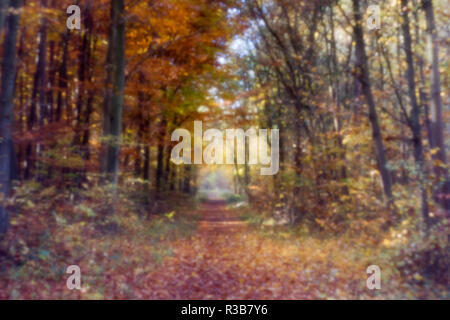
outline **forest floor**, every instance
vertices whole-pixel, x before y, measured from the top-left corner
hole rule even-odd
[[[217,201],[202,204],[199,210],[201,215],[198,232],[188,240],[179,240],[173,243],[174,255],[165,259],[159,267],[141,279],[138,285],[134,287],[134,297],[138,299],[322,299],[371,298],[382,297],[378,292],[367,289],[366,259],[360,259],[342,244],[338,249],[336,243],[309,239],[289,239],[289,234],[281,232],[281,237],[274,238],[252,229],[247,223],[239,218],[239,211],[228,210],[223,202]]]
[[[225,203],[210,201],[202,204],[196,209],[156,216],[148,221],[137,219],[135,215],[123,213],[119,214],[120,231],[99,233],[94,223],[83,221],[69,223],[61,220],[49,228],[48,224],[31,225],[30,215],[22,214],[13,223],[17,234],[23,234],[22,226],[30,238],[21,239],[13,238],[15,257],[4,260],[0,273],[0,298],[6,299],[230,299],[408,299],[446,297],[448,291],[413,275],[413,283],[404,280],[390,255],[383,246],[367,242],[363,237],[356,239],[342,236],[324,238],[296,235],[289,232],[289,228],[256,227],[242,220],[244,209],[228,209]],[[67,290],[66,281],[69,276],[65,271],[68,265],[79,265],[82,273],[81,290]],[[381,290],[369,290],[366,285],[367,275],[366,268],[373,263],[381,267]],[[52,216],[45,217],[44,209],[40,215],[47,223]],[[44,239],[42,230],[53,235]]]

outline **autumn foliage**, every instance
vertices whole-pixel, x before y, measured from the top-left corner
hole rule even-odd
[[[411,0],[379,1],[381,26],[371,30],[366,22],[372,13],[363,1],[245,0],[79,0],[0,0],[0,299],[449,299],[450,180],[448,174],[448,108],[447,9],[441,1]],[[244,164],[212,165],[176,164],[171,161],[172,132],[181,127],[193,132],[194,121],[203,121],[205,128],[279,129],[279,172],[273,176],[261,176],[259,165]],[[382,289],[370,291],[366,285],[368,265],[378,265],[382,271]],[[68,290],[66,268],[77,264],[82,270],[82,290]],[[81,29],[68,29],[66,8],[74,4],[81,8]]]

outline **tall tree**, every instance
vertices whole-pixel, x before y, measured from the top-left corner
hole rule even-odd
[[[21,6],[21,0],[11,0],[10,7],[11,9],[7,18],[7,29],[4,44],[4,51],[1,80],[0,104],[0,234],[7,231],[9,222],[8,213],[6,210],[6,201],[10,194],[11,186],[11,169],[13,165],[13,143],[12,136],[14,117],[14,90],[16,74],[16,55],[17,37],[19,25],[19,10]]]
[[[58,122],[61,120],[62,116],[64,102],[64,98],[63,94],[66,90],[68,81],[67,76],[67,70],[68,52],[70,36],[70,31],[68,28],[61,36],[61,44],[62,52],[61,61],[59,66],[58,85],[57,102],[54,120]]]
[[[435,23],[433,4],[432,0],[422,0],[422,5],[426,16],[428,40],[428,50],[432,66],[431,79],[432,116],[431,119],[431,147],[438,149],[433,159],[438,160],[443,164],[446,164],[446,149],[444,139],[444,129],[442,107],[441,86],[439,70],[439,45]],[[443,196],[440,197],[441,202],[447,210],[450,210],[450,196],[447,194],[450,193],[450,189],[447,170],[443,168],[443,166],[439,164],[435,166],[435,172],[437,176],[445,181]]]
[[[419,183],[421,191],[421,209],[424,221],[428,226],[428,206],[427,193],[423,182],[424,170],[424,155],[421,135],[420,112],[419,106],[416,95],[415,74],[410,30],[408,12],[408,0],[402,0],[401,3],[403,20],[402,21],[402,25],[404,44],[404,48],[406,56],[407,68],[406,76],[409,90],[409,95],[411,106],[411,111],[409,116],[408,123],[411,129],[413,138],[412,140],[413,144],[414,154],[415,161],[418,169],[419,179]]]
[[[391,176],[387,168],[387,163],[385,153],[384,144],[382,139],[380,127],[374,99],[371,87],[367,56],[365,47],[364,36],[362,26],[362,19],[360,9],[360,4],[359,0],[353,0],[353,10],[355,23],[353,29],[356,46],[356,54],[359,58],[356,64],[356,74],[361,84],[363,93],[366,99],[369,110],[369,120],[371,124],[372,132],[372,137],[374,141],[377,161],[383,184],[384,192],[388,199],[392,201],[392,187]]]
[[[103,170],[106,175],[109,182],[117,184],[118,179],[120,144],[122,125],[122,116],[124,96],[125,78],[125,23],[124,10],[125,12],[124,0],[111,0],[111,21],[108,50],[107,65],[107,76],[106,93],[104,105],[103,133],[106,140],[106,156]]]
[[[47,33],[47,27],[48,21],[45,12],[41,20],[41,26],[39,30],[39,43],[37,56],[36,69],[34,74],[31,106],[29,115],[27,119],[27,130],[32,131],[38,122],[39,128],[43,128],[47,108],[46,101],[47,95],[46,91],[47,79]],[[30,141],[27,145],[26,150],[26,161],[27,165],[25,173],[26,179],[29,179],[33,174],[33,170],[35,167],[35,160],[37,157],[37,151],[38,149],[34,143]],[[41,10],[45,10],[47,6],[47,0],[41,0]]]

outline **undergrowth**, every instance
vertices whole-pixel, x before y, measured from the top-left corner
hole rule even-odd
[[[188,238],[196,229],[198,217],[192,210],[196,204],[180,197],[175,202],[173,196],[168,203],[159,203],[159,208],[168,208],[166,212],[155,214],[152,210],[151,204],[142,202],[129,194],[139,194],[128,185],[125,191],[119,190],[115,201],[111,196],[110,187],[95,186],[88,190],[75,189],[62,192],[53,187],[43,189],[36,183],[25,183],[18,188],[12,205],[11,230],[1,242],[0,269],[0,299],[72,299],[133,298],[132,286],[141,276],[152,270],[166,257],[174,255],[170,242],[182,238]],[[67,277],[66,268],[71,265],[77,265],[81,268],[82,282],[82,290],[68,290],[66,284]],[[175,207],[173,203],[183,203],[183,207]]]

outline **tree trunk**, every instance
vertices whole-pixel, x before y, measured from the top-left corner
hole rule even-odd
[[[143,168],[142,177],[145,182],[145,183],[149,183],[150,173],[150,146],[146,145],[144,147],[144,151]]]
[[[82,138],[81,142],[83,158],[86,160],[90,160],[90,153],[89,142],[91,134],[90,129],[91,117],[93,113],[94,109],[94,102],[96,90],[93,88],[89,88],[91,89],[87,90],[88,96],[84,113],[84,125]],[[88,83],[92,83],[93,75],[94,71],[91,62],[95,54],[96,48],[96,39],[93,39],[93,35],[89,35],[89,47],[87,59],[88,71],[87,69],[88,77]],[[89,19],[85,20],[87,25],[89,23],[90,28],[92,25],[92,17],[93,16],[89,15]]]
[[[164,148],[163,141],[160,140],[158,146],[157,155],[157,159],[156,180],[156,193],[158,194],[162,191],[163,185],[163,179],[164,161],[163,163],[164,155]]]
[[[79,59],[79,68],[78,72],[80,85],[79,86],[79,94],[77,98],[77,122],[75,130],[74,144],[78,146],[81,157],[86,160],[90,158],[89,148],[90,128],[90,121],[93,110],[93,106],[95,95],[95,91],[93,88],[87,89],[86,84],[92,83],[93,75],[92,58],[95,53],[95,41],[92,33],[93,19],[89,3],[85,9],[85,29],[80,48]],[[86,174],[86,170],[80,174],[84,176]]]
[[[401,2],[403,19],[402,24],[404,44],[404,48],[407,62],[407,70],[406,75],[408,84],[410,101],[411,103],[411,111],[408,122],[412,132],[413,138],[414,157],[418,171],[421,196],[421,209],[423,218],[427,227],[429,225],[428,208],[428,204],[427,195],[424,183],[424,156],[421,135],[421,127],[419,118],[420,116],[420,111],[416,95],[415,74],[412,50],[411,45],[411,38],[408,13],[408,0],[402,0]]]
[[[46,87],[47,93],[47,116],[48,122],[51,122],[53,118],[54,104],[54,87],[56,75],[56,67],[55,60],[57,57],[56,58],[55,41],[51,40],[49,44],[50,51],[49,58],[50,58],[49,63],[49,72],[48,83]]]
[[[428,42],[428,51],[432,65],[431,80],[431,93],[432,103],[431,114],[432,148],[437,148],[438,152],[434,154],[433,159],[446,165],[446,149],[444,139],[444,130],[442,106],[441,87],[439,68],[439,46],[435,24],[435,21],[432,0],[422,0],[422,5],[426,15]],[[437,198],[446,210],[450,210],[450,183],[448,180],[448,172],[443,166],[438,164],[434,169],[435,173],[440,180],[444,183],[443,192],[437,191],[441,195]]]
[[[107,92],[105,97],[104,124],[104,136],[107,140],[106,147],[106,162],[103,169],[108,181],[116,185],[118,181],[120,142],[122,126],[122,116],[124,95],[125,79],[125,33],[124,0],[111,0],[111,25],[109,39],[107,69]]]
[[[143,92],[139,90],[138,95],[138,107],[139,113],[137,121],[138,121],[137,132],[137,138],[135,150],[136,156],[135,154],[134,169],[134,173],[136,177],[140,177],[142,174],[142,159],[141,154],[143,147],[143,139],[146,122],[142,111],[144,107],[144,102],[145,96]],[[140,80],[143,81],[145,80]]]
[[[359,58],[359,62],[357,62],[356,67],[357,77],[362,86],[362,90],[369,108],[369,119],[372,129],[372,137],[374,141],[377,161],[383,184],[384,193],[388,199],[388,201],[392,201],[392,186],[391,177],[386,165],[387,163],[385,155],[384,145],[381,134],[381,130],[379,125],[377,113],[374,100],[372,93],[366,53],[364,39],[363,30],[361,24],[361,16],[359,4],[359,0],[353,0],[353,7],[355,22],[354,29],[354,33],[356,45],[356,53]]]
[[[68,29],[62,37],[62,50],[63,50],[62,54],[61,63],[59,69],[58,82],[58,86],[57,103],[54,120],[57,122],[61,120],[62,116],[62,113],[64,105],[63,93],[67,88],[67,66],[68,48],[70,35],[70,31]]]
[[[167,180],[164,177],[164,165],[165,143],[165,133],[167,129],[167,123],[164,115],[162,115],[162,119],[160,120],[158,138],[157,160],[156,179],[156,192],[157,196],[164,188]]]
[[[425,62],[424,58],[420,52],[415,52],[416,60],[419,72],[419,89],[418,87],[419,95],[419,108],[423,109],[424,113],[424,123],[427,133],[427,137],[429,144],[430,149],[433,143],[431,124],[430,117],[430,113],[428,101],[428,96],[425,90],[426,88],[425,66]],[[413,11],[414,23],[414,33],[416,42],[420,42],[421,37],[420,22],[418,11]],[[413,0],[412,5],[417,8],[417,0]],[[423,47],[422,45],[419,45],[420,51],[422,51]]]
[[[16,71],[16,52],[17,36],[19,24],[19,14],[18,10],[21,5],[21,0],[11,0],[10,6],[14,11],[9,14],[7,18],[7,31],[4,43],[4,53],[2,67],[0,101],[1,105],[0,110],[0,199],[0,234],[4,234],[8,230],[9,218],[6,208],[6,201],[10,194],[11,184],[11,169],[13,161],[13,143],[12,136],[14,117],[14,91]]]
[[[183,192],[186,194],[191,194],[191,181],[192,169],[192,165],[186,165],[185,163],[184,168],[183,187]]]
[[[43,127],[45,119],[47,115],[47,107],[46,102],[47,94],[46,90],[47,84],[47,73],[46,75],[47,61],[47,19],[44,15],[41,22],[41,27],[39,39],[39,49],[38,58],[39,56],[37,72],[39,73],[38,77],[39,105],[39,126]],[[42,10],[47,8],[47,0],[41,0]],[[46,13],[43,14],[46,15]]]
[[[168,191],[168,190],[172,191],[174,190],[173,179],[173,168],[171,164],[170,157],[170,148],[171,147],[167,146],[164,149],[164,159],[165,163],[163,177],[164,182],[165,180],[164,191]]]
[[[41,19],[41,26],[39,32],[39,44],[38,48],[36,69],[33,81],[33,87],[30,111],[27,121],[27,127],[28,131],[32,131],[37,122],[41,128],[44,124],[44,120],[46,113],[46,100],[47,96],[46,91],[46,73],[47,41],[47,20],[45,17]],[[26,148],[26,162],[27,164],[25,172],[25,179],[29,179],[32,177],[35,166],[35,161],[37,157],[37,145],[32,141],[28,141]],[[46,1],[42,0],[41,3],[42,8],[46,8]]]
[[[137,144],[135,148],[135,152],[134,169],[134,173],[135,177],[140,177],[141,175],[141,170],[142,166],[141,159],[141,145],[139,141],[141,141],[141,136],[138,132],[138,140]]]

